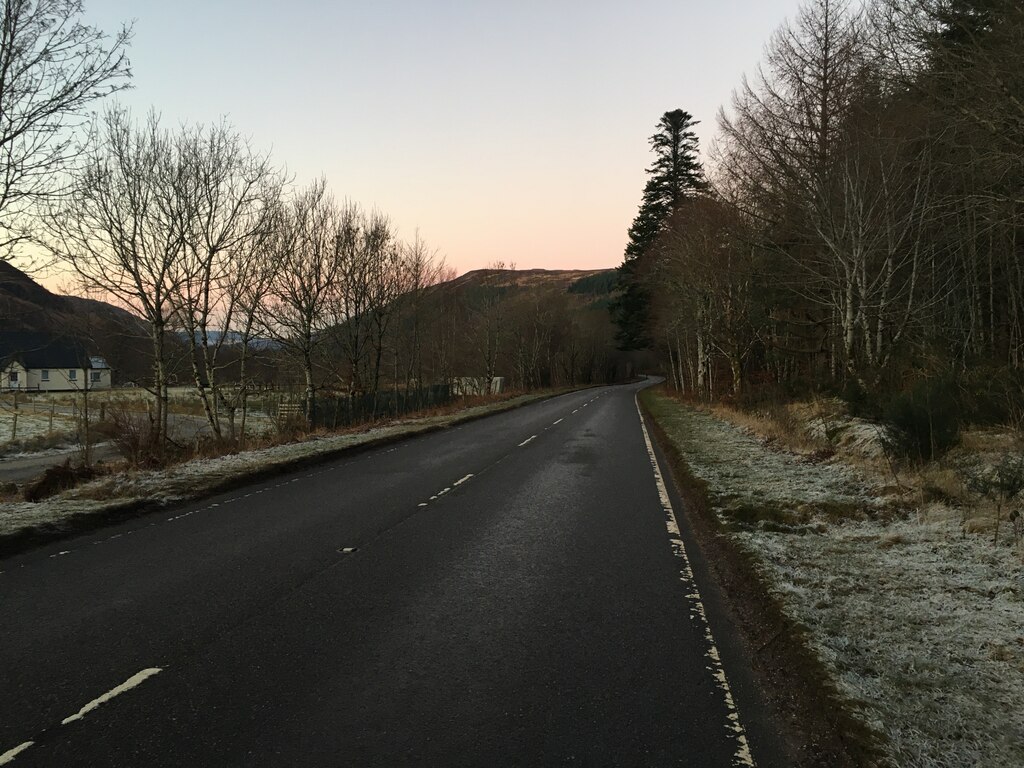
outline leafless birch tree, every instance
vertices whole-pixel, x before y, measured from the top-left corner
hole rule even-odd
[[[87,118],[87,109],[96,101],[129,85],[130,70],[126,52],[132,29],[126,26],[111,37],[82,21],[83,5],[75,0],[2,0],[0,7],[0,258],[10,258],[13,247],[28,238],[34,227],[37,204],[67,191],[69,164],[78,153],[76,131]]]
[[[75,271],[85,287],[110,297],[145,320],[149,328],[152,354],[155,439],[159,450],[167,433],[167,339],[174,317],[172,300],[182,281],[181,262],[184,249],[184,234],[181,228],[180,201],[175,194],[177,171],[172,139],[162,130],[154,113],[143,124],[136,124],[125,110],[115,108],[106,111],[95,127],[96,140],[83,159],[71,192],[53,204],[47,217],[47,243],[51,252]]]
[[[267,155],[257,155],[233,129],[223,123],[214,126],[185,129],[172,142],[178,167],[174,182],[181,217],[182,247],[179,270],[181,275],[173,293],[175,315],[192,348],[191,361],[192,379],[214,437],[222,439],[221,407],[229,406],[221,380],[223,349],[240,341],[235,335],[234,324],[239,320],[245,330],[252,330],[254,301],[239,303],[248,292],[262,284],[260,268],[254,264],[272,234],[267,230],[278,218],[267,213],[278,204],[282,181]]]
[[[264,327],[301,370],[305,387],[305,414],[309,427],[315,424],[317,383],[314,366],[317,352],[324,343],[331,318],[330,303],[339,283],[342,268],[340,240],[343,235],[343,221],[337,205],[327,188],[326,180],[321,178],[298,193],[290,200],[281,218],[283,235],[274,241],[277,251],[273,256],[276,266],[262,314]]]

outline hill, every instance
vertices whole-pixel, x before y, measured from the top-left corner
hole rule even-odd
[[[574,284],[599,276],[614,276],[617,271],[613,269],[597,270],[557,270],[535,269],[524,270],[504,269],[480,269],[470,271],[446,283],[439,284],[454,289],[483,284],[510,286],[528,290],[548,290],[554,288],[569,292]]]
[[[9,263],[0,260],[0,329],[7,331],[28,331],[44,333],[81,343],[90,353],[104,356],[122,378],[137,378],[145,373],[146,366],[146,327],[140,319],[127,311],[98,300],[55,294]]]
[[[466,298],[479,298],[485,295],[497,296],[514,304],[529,303],[541,300],[551,306],[561,307],[575,314],[590,310],[607,311],[608,302],[617,289],[617,271],[613,269],[597,270],[556,270],[534,269],[526,270],[481,269],[468,272],[452,280],[433,287],[432,292],[438,295],[456,295]]]
[[[426,314],[439,319],[433,330],[433,348],[440,350],[432,373],[435,380],[447,380],[452,376],[504,376],[517,388],[609,380],[619,377],[620,357],[614,350],[614,330],[607,307],[616,289],[616,270],[517,270],[478,269],[431,288],[425,295]]]

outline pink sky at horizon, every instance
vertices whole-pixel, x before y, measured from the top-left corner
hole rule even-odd
[[[678,107],[694,113],[703,145],[714,136],[715,113],[746,74],[754,72],[771,32],[798,9],[798,0],[722,0],[714,4],[663,0],[609,1],[379,0],[373,3],[294,1],[285,7],[268,1],[180,0],[172,4],[126,0],[85,0],[85,20],[110,32],[134,18],[136,35],[130,50],[135,86],[117,98],[140,117],[153,106],[168,126],[227,119],[259,149],[266,149],[303,184],[324,173],[336,195],[388,213],[406,239],[418,233],[460,273],[501,261],[523,268],[592,269],[619,265],[629,225],[635,215],[651,158],[647,141],[662,113]],[[51,275],[43,281],[52,289],[67,279]]]

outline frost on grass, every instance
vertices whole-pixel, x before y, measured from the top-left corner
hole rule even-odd
[[[957,515],[938,504],[902,515],[882,515],[869,485],[852,470],[837,464],[815,464],[766,448],[760,441],[705,414],[659,399],[652,409],[682,453],[694,474],[707,482],[709,498],[721,516],[730,523],[743,546],[755,556],[766,582],[791,616],[808,628],[815,649],[864,720],[886,738],[891,764],[901,766],[1015,768],[1024,765],[1024,568],[1010,546],[995,548],[987,537],[963,536]],[[813,524],[788,528],[760,519],[737,525],[731,511],[749,501],[780,509],[819,505],[830,498],[851,511],[848,516],[812,514]]]
[[[49,414],[39,414],[23,411],[18,412],[15,432],[15,423],[13,411],[8,410],[0,410],[0,453],[7,454],[16,453],[20,447],[32,444],[50,436],[56,440],[65,439],[73,435],[78,430],[74,419],[61,415],[55,415],[52,421],[52,428]]]
[[[486,413],[508,409],[542,397],[534,395],[474,407],[439,416],[401,420],[360,432],[315,436],[303,441],[218,457],[198,459],[162,470],[123,472],[101,478],[37,503],[0,503],[0,535],[9,535],[40,526],[59,526],[62,522],[79,515],[101,513],[115,507],[142,500],[168,504],[196,497],[222,486],[225,482],[292,465],[307,459],[384,439],[412,435],[440,426],[450,425]]]
[[[838,463],[822,464],[788,453],[766,449],[760,439],[705,412],[670,406],[658,414],[659,421],[683,452],[692,473],[707,484],[715,511],[736,526],[752,525],[789,530],[804,530],[836,516],[847,517],[871,515],[880,505],[872,494],[870,484],[858,473]]]

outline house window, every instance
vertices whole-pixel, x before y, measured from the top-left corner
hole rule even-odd
[[[9,383],[12,385],[17,385],[19,380],[19,372],[12,370],[9,374]]]
[[[102,378],[101,371],[93,370],[90,376],[92,383],[100,383]]]
[[[46,382],[50,381],[49,380],[49,370],[47,369],[42,369],[41,372],[41,381]]]
[[[77,369],[69,369],[68,376],[69,381],[77,381]]]

